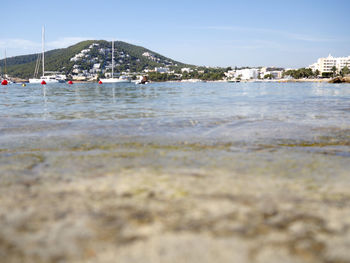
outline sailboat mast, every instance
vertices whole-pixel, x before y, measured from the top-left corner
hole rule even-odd
[[[44,45],[45,37],[45,28],[43,25],[42,30],[42,76],[44,76],[45,68],[44,63],[45,65],[45,60],[44,56],[45,50],[45,43]]]
[[[7,59],[6,50],[5,48],[5,52],[4,56],[5,54],[4,63],[4,72],[6,78],[7,76]]]
[[[114,78],[114,40],[112,40],[112,78]]]

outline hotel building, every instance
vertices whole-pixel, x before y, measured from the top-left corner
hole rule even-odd
[[[309,66],[313,71],[319,70],[320,74],[325,73],[323,72],[330,73],[332,72],[332,68],[335,67],[337,68],[337,71],[339,71],[345,67],[346,66],[350,67],[350,56],[346,57],[334,57],[330,55],[328,57],[324,58],[319,58],[317,62]]]

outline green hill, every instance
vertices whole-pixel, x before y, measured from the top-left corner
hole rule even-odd
[[[100,64],[100,75],[110,66],[111,56],[111,43],[103,40],[87,40],[76,44],[67,48],[53,50],[45,52],[45,71],[56,71],[68,75],[78,74],[77,71],[87,72],[92,70],[94,64]],[[180,62],[175,61],[145,48],[120,41],[115,41],[115,72],[129,71],[130,72],[140,72],[146,69],[152,69],[155,67],[165,67],[174,68],[190,66]],[[12,77],[27,78],[33,77],[36,62],[38,54],[25,55],[7,58],[7,74]],[[76,58],[74,62],[74,57],[84,51],[83,57]],[[0,65],[3,70],[5,64],[5,60],[0,60]],[[38,75],[42,75],[41,70]]]

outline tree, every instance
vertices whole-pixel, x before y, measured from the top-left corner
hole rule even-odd
[[[332,74],[331,72],[323,72],[322,75],[323,78],[330,78]]]
[[[290,76],[295,79],[306,78],[308,78],[314,76],[314,74],[311,69],[307,68],[299,68],[301,69],[293,70],[288,70],[283,73],[284,76]]]
[[[350,74],[350,69],[346,66],[341,70],[341,74],[340,72],[341,76],[345,77],[343,76],[345,76],[349,74]]]
[[[264,79],[270,79],[270,80],[274,78],[275,77],[271,74],[268,74],[264,76]]]
[[[331,70],[333,74],[333,77],[335,77],[337,70],[336,66],[333,66]]]
[[[315,77],[318,77],[320,75],[320,71],[317,69],[314,73]]]

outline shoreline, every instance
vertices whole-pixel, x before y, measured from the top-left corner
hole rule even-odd
[[[173,80],[167,81],[149,81],[149,83],[207,83],[259,83],[271,83],[269,82],[277,83],[300,83],[305,82],[310,83],[308,82],[323,83],[337,83],[335,84],[349,83],[349,80],[346,78],[342,78],[346,80],[344,81],[339,81],[331,82],[340,78],[327,78],[323,79],[283,79],[261,80],[257,79],[251,80],[242,80],[238,82],[233,82],[226,80],[201,80],[197,79],[191,80],[181,80],[177,81]],[[91,81],[73,80],[73,83],[78,84],[94,83],[98,83],[98,81]],[[12,83],[17,84],[28,83],[28,80],[21,80],[23,81],[18,81]],[[134,82],[129,82],[132,83]],[[62,83],[65,84],[67,83]]]
[[[328,78],[326,79],[285,79],[265,80],[257,80],[259,79],[253,80],[242,80],[239,82],[232,82],[225,80],[208,80],[204,81],[198,80],[200,81],[189,81],[185,80],[179,81],[164,81],[150,82],[153,83],[206,83],[204,82],[211,83],[259,83],[264,82],[268,83],[271,82],[284,83],[303,82],[317,82],[328,83],[333,79]]]

